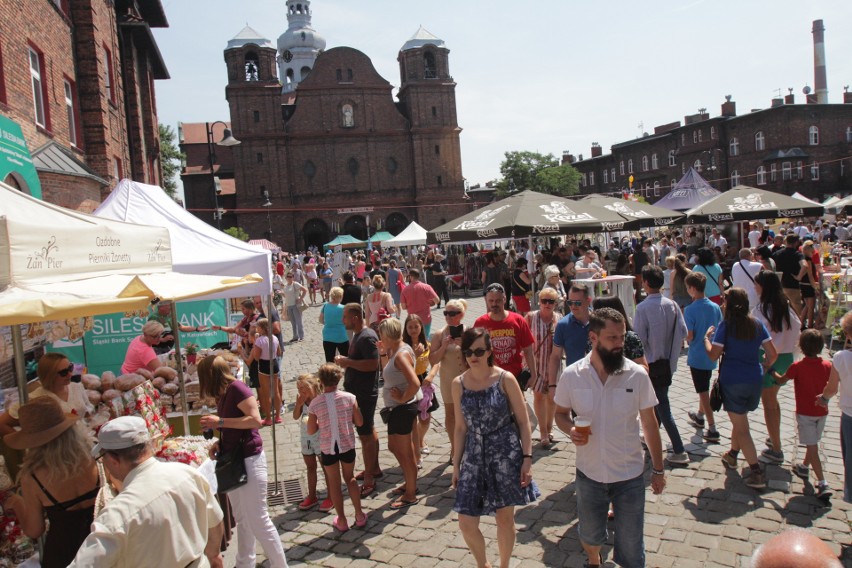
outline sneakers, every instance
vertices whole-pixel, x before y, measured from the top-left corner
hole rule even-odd
[[[737,468],[737,457],[732,456],[729,452],[725,452],[721,457],[721,459],[726,468],[734,470]]]
[[[833,492],[830,488],[826,482],[819,482],[817,488],[815,496],[820,499],[824,501],[828,501],[833,494]]]
[[[714,430],[705,430],[702,436],[705,441],[709,443],[720,443],[720,435],[718,431]]]
[[[311,509],[317,505],[319,501],[316,497],[312,498],[311,497],[307,497],[298,505],[298,509],[302,511],[306,511]]]
[[[321,512],[326,513],[334,509],[333,501],[329,498],[325,498],[320,504],[318,510]]]
[[[760,461],[771,464],[779,464],[783,463],[784,459],[784,454],[780,451],[776,451],[770,448],[766,448],[761,452]]]
[[[691,423],[698,428],[704,428],[705,424],[705,418],[697,413],[695,412],[689,411],[688,416],[690,423]]]
[[[809,476],[809,467],[803,464],[797,463],[792,466],[792,472],[797,476],[803,479],[803,480],[807,480]]]
[[[685,452],[676,453],[672,452],[666,456],[665,461],[671,464],[685,465],[690,463],[690,459],[688,453],[684,451]]]
[[[762,489],[767,486],[765,473],[761,471],[762,472],[752,472],[749,476],[745,481],[745,485],[752,488],[757,489]]]

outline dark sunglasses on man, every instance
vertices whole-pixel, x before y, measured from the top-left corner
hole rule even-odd
[[[564,305],[568,306],[579,307],[583,305],[583,301],[577,300],[566,300]]]

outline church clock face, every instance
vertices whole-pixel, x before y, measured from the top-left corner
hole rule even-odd
[[[293,60],[293,55],[290,50],[284,50],[281,55],[283,60],[288,63]]]

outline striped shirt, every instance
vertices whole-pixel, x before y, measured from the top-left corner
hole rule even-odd
[[[314,398],[310,405],[309,412],[316,416],[319,427],[320,437],[320,449],[323,454],[332,455],[339,453],[344,453],[355,448],[355,434],[353,420],[353,410],[356,404],[355,396],[342,390],[328,393],[324,393]]]

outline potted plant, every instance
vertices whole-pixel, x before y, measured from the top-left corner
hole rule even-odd
[[[195,364],[197,359],[198,345],[190,342],[187,342],[183,347],[187,364]]]

